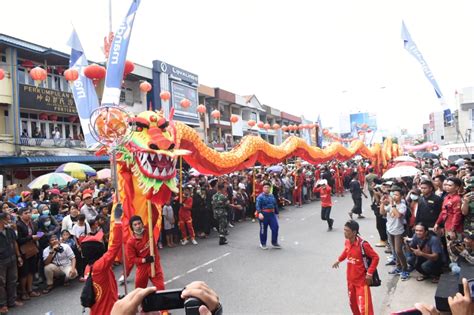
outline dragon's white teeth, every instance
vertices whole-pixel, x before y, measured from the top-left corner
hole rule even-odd
[[[141,162],[143,163],[141,164],[145,164],[146,160],[147,162],[148,157],[148,153],[146,152],[144,152],[142,156]]]
[[[161,176],[164,177],[167,175],[166,170],[164,167],[161,173]]]
[[[154,153],[150,153],[150,160],[153,161],[155,157],[155,154]]]
[[[158,158],[158,161],[161,161],[162,157],[162,154],[157,154]]]
[[[147,162],[146,161],[145,167],[149,174],[150,173],[151,174],[152,173],[152,169],[151,165]]]
[[[170,156],[166,156],[167,160],[167,161],[171,161],[171,157]]]
[[[174,170],[174,168],[170,168],[168,172],[168,176],[171,176],[173,174]]]
[[[157,168],[155,168],[155,170],[153,174],[155,176],[159,176],[160,174],[159,169]]]

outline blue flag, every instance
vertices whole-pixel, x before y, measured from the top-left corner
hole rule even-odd
[[[114,35],[114,37],[110,47],[109,56],[107,63],[107,69],[105,81],[104,91],[102,99],[102,105],[119,105],[121,89],[126,57],[135,15],[141,0],[133,0],[133,1],[125,18]]]
[[[69,64],[69,67],[77,70],[79,74],[78,79],[74,81],[71,87],[76,107],[80,120],[85,142],[88,148],[94,147],[98,145],[97,141],[91,135],[89,126],[91,113],[100,106],[99,104],[95,88],[92,81],[84,75],[84,68],[88,66],[88,62],[76,31],[73,29],[72,33],[67,43],[70,48],[71,46],[71,52]]]
[[[420,64],[424,73],[426,78],[430,81],[435,91],[437,97],[440,101],[444,112],[444,117],[447,122],[452,122],[452,117],[451,112],[447,105],[445,101],[442,93],[435,79],[433,74],[428,66],[421,53],[412,39],[403,20],[402,25],[401,36],[404,43],[404,47]]]

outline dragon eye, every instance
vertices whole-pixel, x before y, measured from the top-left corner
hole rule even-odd
[[[136,131],[140,132],[144,129],[142,127],[136,127]]]
[[[150,117],[150,121],[152,122],[156,122],[157,120],[157,116],[154,115]]]

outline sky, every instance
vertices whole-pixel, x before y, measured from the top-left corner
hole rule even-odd
[[[472,34],[474,29],[474,1],[352,0],[313,1],[293,0],[142,0],[136,16],[127,58],[136,63],[152,67],[152,60],[158,59],[197,74],[200,83],[213,87],[218,87],[240,95],[255,94],[261,103],[313,120],[320,115],[323,127],[332,127],[338,131],[340,115],[367,111],[376,113],[379,130],[394,134],[406,127],[410,133],[422,133],[422,123],[427,123],[429,112],[442,110],[433,89],[425,77],[417,61],[404,49],[400,35],[402,19],[431,69],[452,111],[457,107],[454,93],[474,84],[474,43]],[[15,37],[69,53],[66,43],[74,24],[89,60],[104,60],[101,47],[109,28],[108,15],[109,0],[14,0],[3,6],[0,22],[0,32]],[[125,15],[131,2],[127,0],[112,0],[113,29],[117,27]]]

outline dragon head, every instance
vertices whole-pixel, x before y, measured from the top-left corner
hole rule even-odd
[[[170,119],[166,119],[162,111],[146,111],[139,114],[129,120],[133,128],[130,138],[124,145],[118,157],[119,161],[127,164],[136,178],[138,179],[139,187],[145,194],[150,193],[157,194],[164,183],[172,192],[177,192],[176,182],[175,178],[176,174],[176,165],[178,157],[190,153],[188,150],[179,150],[176,138],[176,128],[172,120],[173,110],[171,110]]]

